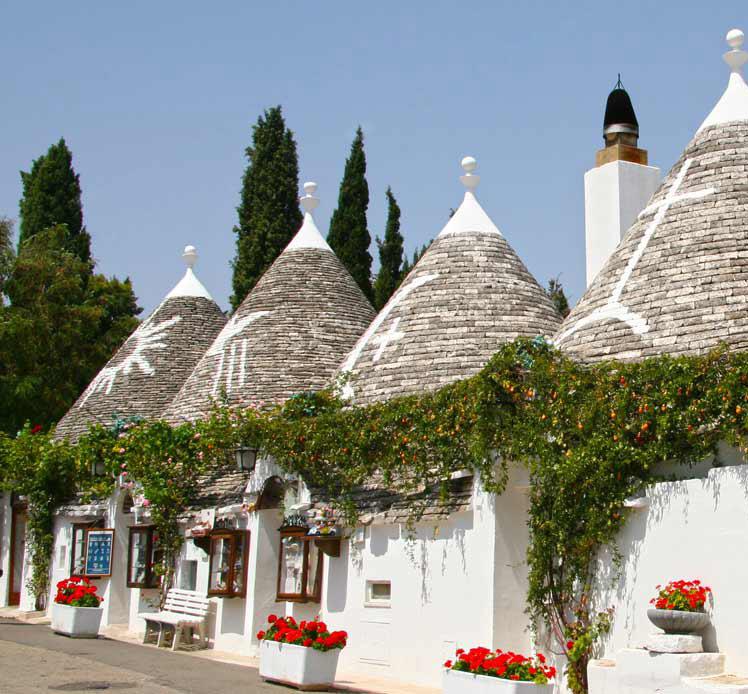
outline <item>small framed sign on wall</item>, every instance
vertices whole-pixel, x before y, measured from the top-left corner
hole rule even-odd
[[[85,568],[84,575],[90,577],[110,577],[112,573],[112,561],[114,534],[114,529],[107,529],[97,528],[87,530],[85,540],[86,553],[85,556]]]

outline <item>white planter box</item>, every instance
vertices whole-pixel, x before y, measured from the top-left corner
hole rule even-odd
[[[53,602],[51,613],[51,627],[54,632],[77,638],[97,638],[103,612],[103,608],[79,607],[74,607]]]
[[[300,646],[264,640],[260,642],[260,676],[265,679],[284,684],[290,684],[302,690],[325,690],[334,682],[340,648],[324,652]]]
[[[443,694],[552,694],[554,689],[553,684],[540,685],[528,682],[522,682],[452,670],[444,670],[442,690]]]

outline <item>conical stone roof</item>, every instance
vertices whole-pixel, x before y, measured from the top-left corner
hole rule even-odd
[[[308,183],[301,201],[305,211],[304,221],[300,230],[246,298],[203,357],[166,412],[168,421],[193,420],[207,413],[215,400],[241,406],[282,401],[299,392],[320,389],[328,385],[341,361],[373,319],[375,312],[349,273],[320,234],[311,213],[318,201],[312,194],[317,185]]]
[[[360,404],[437,389],[446,384],[472,375],[481,369],[502,344],[519,336],[551,336],[560,325],[561,319],[548,297],[480,205],[473,192],[480,178],[474,174],[475,160],[467,156],[462,162],[467,174],[460,178],[468,190],[461,205],[350,353],[340,370],[349,377],[343,392]]]
[[[185,275],[153,312],[133,333],[99,373],[56,426],[56,437],[77,440],[93,423],[111,425],[114,416],[129,417],[158,418],[172,400],[199,360],[226,323],[226,317],[196,276],[192,268],[197,257],[194,247],[187,246],[183,257],[188,266]]]
[[[724,56],[733,69],[727,91],[686,148],[657,191],[558,332],[554,343],[575,357],[589,362],[610,358],[633,360],[664,353],[700,354],[724,342],[736,349],[748,348],[748,89],[739,70],[748,55],[739,48],[743,32],[731,33],[733,49]]]

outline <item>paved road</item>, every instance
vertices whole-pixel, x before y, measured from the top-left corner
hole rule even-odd
[[[213,661],[160,649],[101,638],[95,640],[72,639],[53,633],[49,627],[0,618],[0,694],[35,694],[61,692],[88,694],[93,691],[110,691],[125,694],[291,694],[293,690],[262,682],[256,669]]]

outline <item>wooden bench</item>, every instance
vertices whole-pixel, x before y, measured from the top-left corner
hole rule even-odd
[[[201,595],[194,591],[171,589],[167,594],[163,609],[159,612],[145,613],[139,613],[139,617],[145,620],[146,625],[143,643],[149,643],[155,637],[157,646],[161,647],[164,643],[166,632],[173,630],[172,652],[179,648],[183,636],[189,635],[191,644],[193,632],[196,628],[199,636],[199,647],[204,648],[208,647],[207,626],[207,619],[211,603],[206,596]]]

